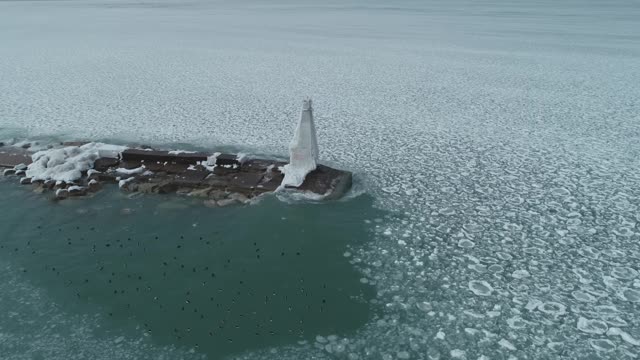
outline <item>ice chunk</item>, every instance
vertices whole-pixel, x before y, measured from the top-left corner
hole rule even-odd
[[[597,334],[603,334],[607,332],[608,328],[607,324],[603,321],[595,319],[587,319],[581,316],[578,321],[577,328],[581,331],[586,333]]]
[[[216,166],[217,161],[217,157],[222,154],[220,152],[216,152],[210,156],[208,156],[206,161],[204,161],[198,162],[198,164],[204,167],[209,171],[213,172]]]
[[[131,169],[121,168],[117,168],[116,171],[118,173],[127,175],[140,174],[146,171],[144,165],[137,168]]]
[[[640,346],[640,340],[633,338],[631,335],[617,327],[611,327],[606,333],[606,335],[611,336],[620,336],[623,340],[631,345],[638,346]]]
[[[490,295],[493,290],[492,286],[487,282],[485,281],[477,281],[473,280],[475,281],[470,281],[468,285],[469,289],[476,295],[481,296],[486,296]]]
[[[285,176],[281,184],[281,189],[287,186],[294,187],[299,187],[303,183],[305,178],[308,173],[316,169],[318,158],[318,147],[312,109],[312,101],[308,99],[303,101],[303,108],[300,119],[295,131],[294,137],[290,145],[290,163],[283,167],[283,172]]]
[[[498,343],[500,346],[509,350],[513,351],[517,350],[515,346],[509,341],[503,338]]]
[[[130,178],[119,180],[118,184],[119,186],[119,188],[123,188],[127,183],[135,179],[134,177],[130,177]]]

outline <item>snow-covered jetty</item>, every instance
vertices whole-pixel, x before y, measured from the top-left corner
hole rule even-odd
[[[25,143],[15,146],[0,143],[0,167],[4,176],[19,176],[21,184],[32,185],[37,192],[49,192],[57,199],[88,195],[99,190],[105,184],[117,184],[123,191],[146,193],[175,193],[206,198],[205,204],[211,206],[222,206],[234,203],[245,203],[262,194],[279,191],[294,191],[308,193],[319,199],[335,199],[344,195],[351,187],[352,175],[349,171],[338,170],[318,163],[318,149],[311,100],[305,100],[301,116],[290,146],[290,163],[235,154],[160,150],[147,147],[130,147],[91,142],[64,143],[35,152]]]

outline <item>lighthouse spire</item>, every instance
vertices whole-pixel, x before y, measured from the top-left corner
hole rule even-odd
[[[316,169],[318,158],[318,149],[316,133],[313,116],[312,99],[304,99],[302,112],[292,140],[289,147],[290,157],[290,162],[282,168],[285,176],[280,187],[299,187],[303,183],[305,178],[308,173]]]

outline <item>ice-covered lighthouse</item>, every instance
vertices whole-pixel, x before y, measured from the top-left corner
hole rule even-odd
[[[312,102],[310,98],[303,101],[303,108],[299,122],[295,130],[294,137],[289,146],[290,158],[290,162],[282,168],[285,176],[281,184],[280,188],[291,187],[299,187],[303,182],[308,173],[316,169],[318,160],[318,149],[317,140],[313,115]]]

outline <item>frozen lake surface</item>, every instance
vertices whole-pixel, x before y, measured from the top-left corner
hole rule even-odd
[[[376,206],[395,216],[365,219],[370,240],[348,244],[351,262],[364,283],[374,287],[373,314],[362,327],[328,340],[322,332],[316,341],[263,348],[241,356],[250,358],[297,359],[310,358],[383,359],[635,358],[640,355],[640,90],[640,6],[637,1],[408,1],[135,1],[3,1],[0,9],[0,138],[50,136],[155,143],[187,143],[202,146],[226,145],[241,147],[249,152],[285,155],[303,96],[313,97],[321,159],[354,171]],[[76,354],[122,342],[122,357],[200,357],[199,351],[165,346],[147,338],[124,340],[104,334],[63,349]],[[19,291],[36,313],[51,301],[46,292],[23,276],[10,258],[1,264],[0,304],[10,304],[12,291]],[[65,332],[54,327],[44,332],[51,339],[30,343],[26,333],[8,331],[11,314],[0,318],[0,348],[54,346]],[[102,321],[88,313],[90,328],[100,328]],[[54,312],[63,325],[66,313]]]

